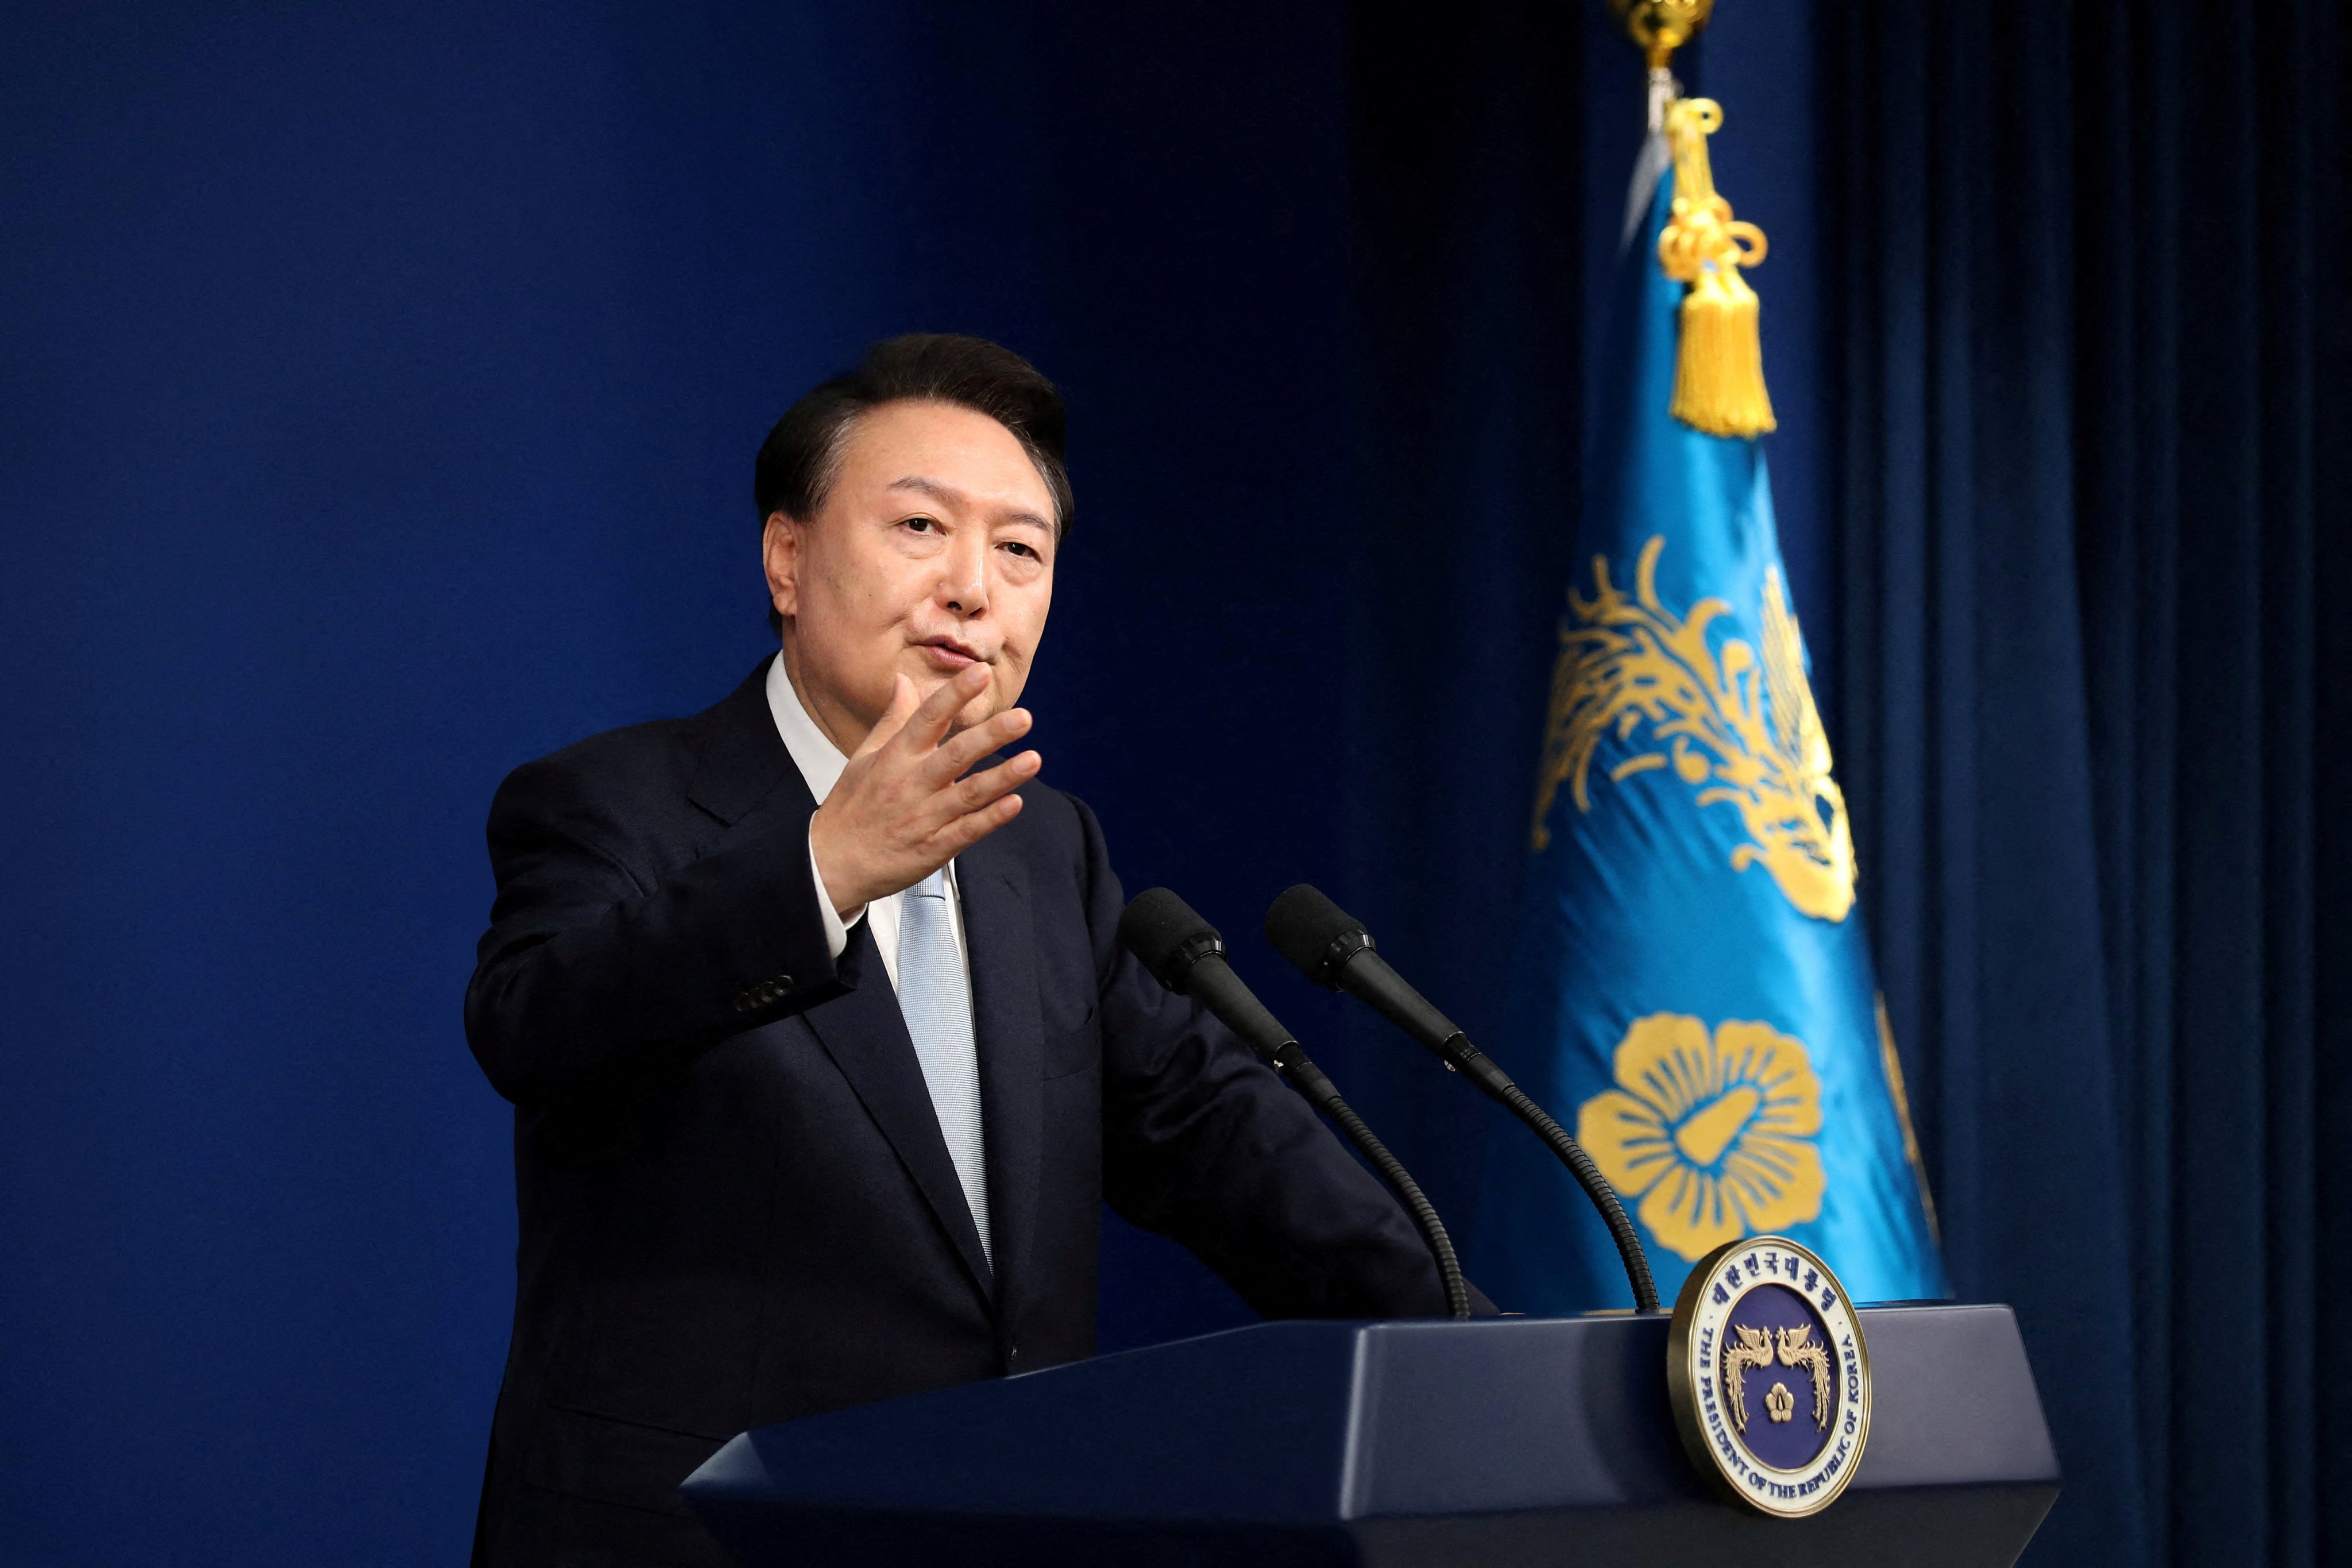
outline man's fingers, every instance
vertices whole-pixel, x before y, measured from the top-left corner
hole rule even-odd
[[[1033,779],[1041,768],[1041,757],[1033,751],[1021,753],[994,767],[960,781],[947,792],[959,814],[968,814],[982,809]]]
[[[940,687],[918,708],[900,731],[906,746],[925,751],[937,747],[950,727],[957,712],[986,689],[990,673],[984,665],[973,665],[961,670]]]
[[[942,861],[952,858],[1017,816],[1023,805],[1022,796],[1008,794],[980,809],[957,817],[937,835],[932,841],[937,848],[945,852]]]
[[[980,811],[1034,779],[1042,768],[1039,753],[1030,750],[985,771],[962,779],[946,782],[927,795],[921,817],[934,835],[969,815]]]
[[[904,726],[919,707],[918,689],[912,680],[904,674],[895,674],[893,696],[884,712],[853,756],[853,761],[877,750],[889,742]]]
[[[1014,708],[948,740],[927,766],[926,778],[934,787],[943,787],[984,756],[1020,738],[1032,728],[1032,716],[1025,710]]]

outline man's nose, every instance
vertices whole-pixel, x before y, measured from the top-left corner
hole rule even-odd
[[[967,618],[984,614],[988,606],[986,574],[987,541],[982,533],[967,531],[956,535],[947,554],[939,589],[940,599],[945,607]]]

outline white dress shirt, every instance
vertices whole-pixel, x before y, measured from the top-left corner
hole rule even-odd
[[[770,665],[764,686],[768,702],[781,738],[815,800],[821,804],[833,790],[848,761],[804,710],[780,654]],[[813,878],[831,955],[837,961],[848,944],[848,931],[861,916],[867,921],[894,991],[897,985],[899,929],[904,895],[897,892],[877,900],[845,921],[835,910],[816,863],[813,842],[809,850]],[[955,945],[968,987],[970,979],[969,952],[955,864],[950,860],[944,870]]]

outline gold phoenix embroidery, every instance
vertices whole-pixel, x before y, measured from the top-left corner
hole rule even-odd
[[[1660,1013],[1635,1020],[1614,1054],[1614,1084],[1580,1105],[1575,1136],[1658,1242],[1686,1261],[1696,1261],[1717,1246],[1743,1236],[1786,1229],[1818,1218],[1826,1189],[1826,1173],[1814,1141],[1822,1127],[1821,1088],[1804,1043],[1759,1022],[1728,1020],[1712,1031],[1696,1016]]]
[[[1726,637],[1718,652],[1709,644],[1708,625],[1731,610],[1721,598],[1702,598],[1681,618],[1662,605],[1654,580],[1664,536],[1648,539],[1638,556],[1634,594],[1630,597],[1612,581],[1606,557],[1594,558],[1595,590],[1589,598],[1572,591],[1554,675],[1532,835],[1537,851],[1549,843],[1545,820],[1564,781],[1580,811],[1590,812],[1589,773],[1603,736],[1629,742],[1644,725],[1662,749],[1638,752],[1609,771],[1610,782],[1668,765],[1685,784],[1698,788],[1696,805],[1731,804],[1739,812],[1747,837],[1729,858],[1736,872],[1761,863],[1793,906],[1808,916],[1843,921],[1854,903],[1855,867],[1850,826],[1825,734],[1804,673],[1801,628],[1789,609],[1777,567],[1767,571],[1761,608],[1762,658],[1743,639]]]

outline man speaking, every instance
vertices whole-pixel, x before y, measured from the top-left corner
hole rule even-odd
[[[738,1430],[777,1420],[1087,1356],[1093,1352],[1099,1203],[1188,1247],[1268,1317],[1438,1315],[1437,1275],[1410,1223],[1297,1097],[1200,1008],[1160,989],[1114,940],[1124,899],[1088,807],[1039,782],[1017,705],[1045,628],[1072,505],[1058,395],[1025,361],[979,339],[923,335],[889,341],[793,405],[759,451],[755,488],[779,654],[702,714],[607,732],[517,770],[497,793],[488,831],[499,892],[466,1002],[469,1044],[492,1085],[516,1106],[520,1294],[477,1530],[476,1564],[688,1564],[727,1561],[676,1500],[677,1482]]]

